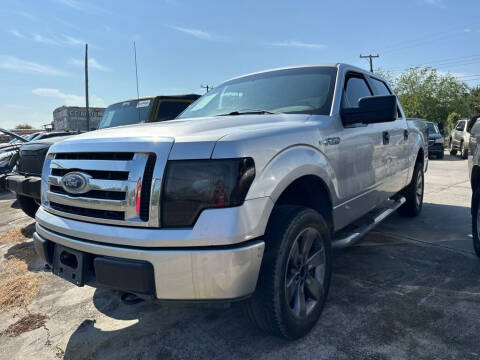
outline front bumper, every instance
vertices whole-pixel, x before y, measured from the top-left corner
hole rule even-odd
[[[22,175],[10,175],[6,177],[6,188],[12,192],[16,193],[20,195],[31,197],[36,199],[40,199],[41,178],[34,176],[27,177]]]
[[[436,143],[434,144],[429,146],[428,150],[429,154],[434,154],[443,153],[444,149],[444,144],[442,143]]]
[[[254,240],[230,246],[191,248],[143,248],[131,246],[118,246],[84,240],[63,235],[51,230],[37,223],[34,238],[35,249],[40,257],[47,263],[52,263],[54,248],[57,244],[72,249],[88,254],[93,262],[97,261],[101,263],[110,262],[108,266],[98,267],[94,266],[95,271],[99,271],[86,283],[89,285],[146,294],[151,290],[156,298],[164,300],[197,300],[201,301],[220,300],[232,300],[246,297],[254,292],[259,274],[264,248],[264,242],[260,240]],[[149,287],[132,289],[132,282],[123,282],[122,278],[131,271],[131,267],[135,266],[134,261],[147,266],[151,265],[154,271],[143,270],[138,273],[137,283],[149,284],[149,277],[153,275],[153,284]]]

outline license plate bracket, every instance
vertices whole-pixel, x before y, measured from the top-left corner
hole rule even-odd
[[[56,244],[54,250],[53,269],[53,273],[58,276],[78,286],[82,287],[85,283],[88,270],[88,255],[80,251],[69,248]]]

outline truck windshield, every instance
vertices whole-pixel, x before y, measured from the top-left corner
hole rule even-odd
[[[98,128],[100,129],[146,122],[153,103],[153,99],[142,99],[138,100],[127,101],[110,105],[105,110]]]
[[[428,122],[430,123],[428,123],[429,133],[432,134],[436,134],[440,133],[440,132],[436,124]]]
[[[194,118],[230,114],[234,115],[243,114],[296,113],[316,114],[329,115],[335,84],[336,73],[337,69],[333,67],[304,67],[291,69],[278,70],[255,74],[231,80],[215,88],[203,96],[185,110],[178,118]]]

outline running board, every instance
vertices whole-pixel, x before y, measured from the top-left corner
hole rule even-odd
[[[362,238],[364,235],[381,222],[400,207],[407,200],[403,197],[399,197],[399,198],[387,200],[384,205],[384,206],[369,213],[364,217],[356,221],[350,226],[348,226],[345,230],[341,230],[334,238],[332,241],[332,248],[344,248],[352,245]]]

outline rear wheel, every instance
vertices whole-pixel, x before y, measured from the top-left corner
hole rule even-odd
[[[419,215],[423,206],[424,181],[423,164],[420,162],[416,162],[411,183],[403,190],[402,190],[401,194],[406,198],[406,202],[398,209],[399,214],[403,216],[414,217]]]
[[[462,159],[467,159],[468,155],[468,149],[465,148],[464,143],[462,140],[460,147],[460,154]]]
[[[453,142],[452,138],[450,138],[449,145],[449,149],[450,155],[455,156],[457,154],[457,150],[454,149]]]
[[[473,194],[472,207],[472,224],[473,246],[476,254],[480,257],[480,210],[480,188],[476,188]]]
[[[35,218],[35,215],[39,207],[39,205],[37,201],[33,198],[17,194],[17,200],[20,206],[24,213],[33,218]]]
[[[321,215],[312,209],[299,206],[279,206],[274,209],[265,236],[266,247],[256,291],[252,297],[245,302],[245,308],[248,315],[255,324],[268,333],[290,339],[297,339],[307,334],[317,322],[323,309],[328,293],[331,275],[331,250],[329,229]]]

